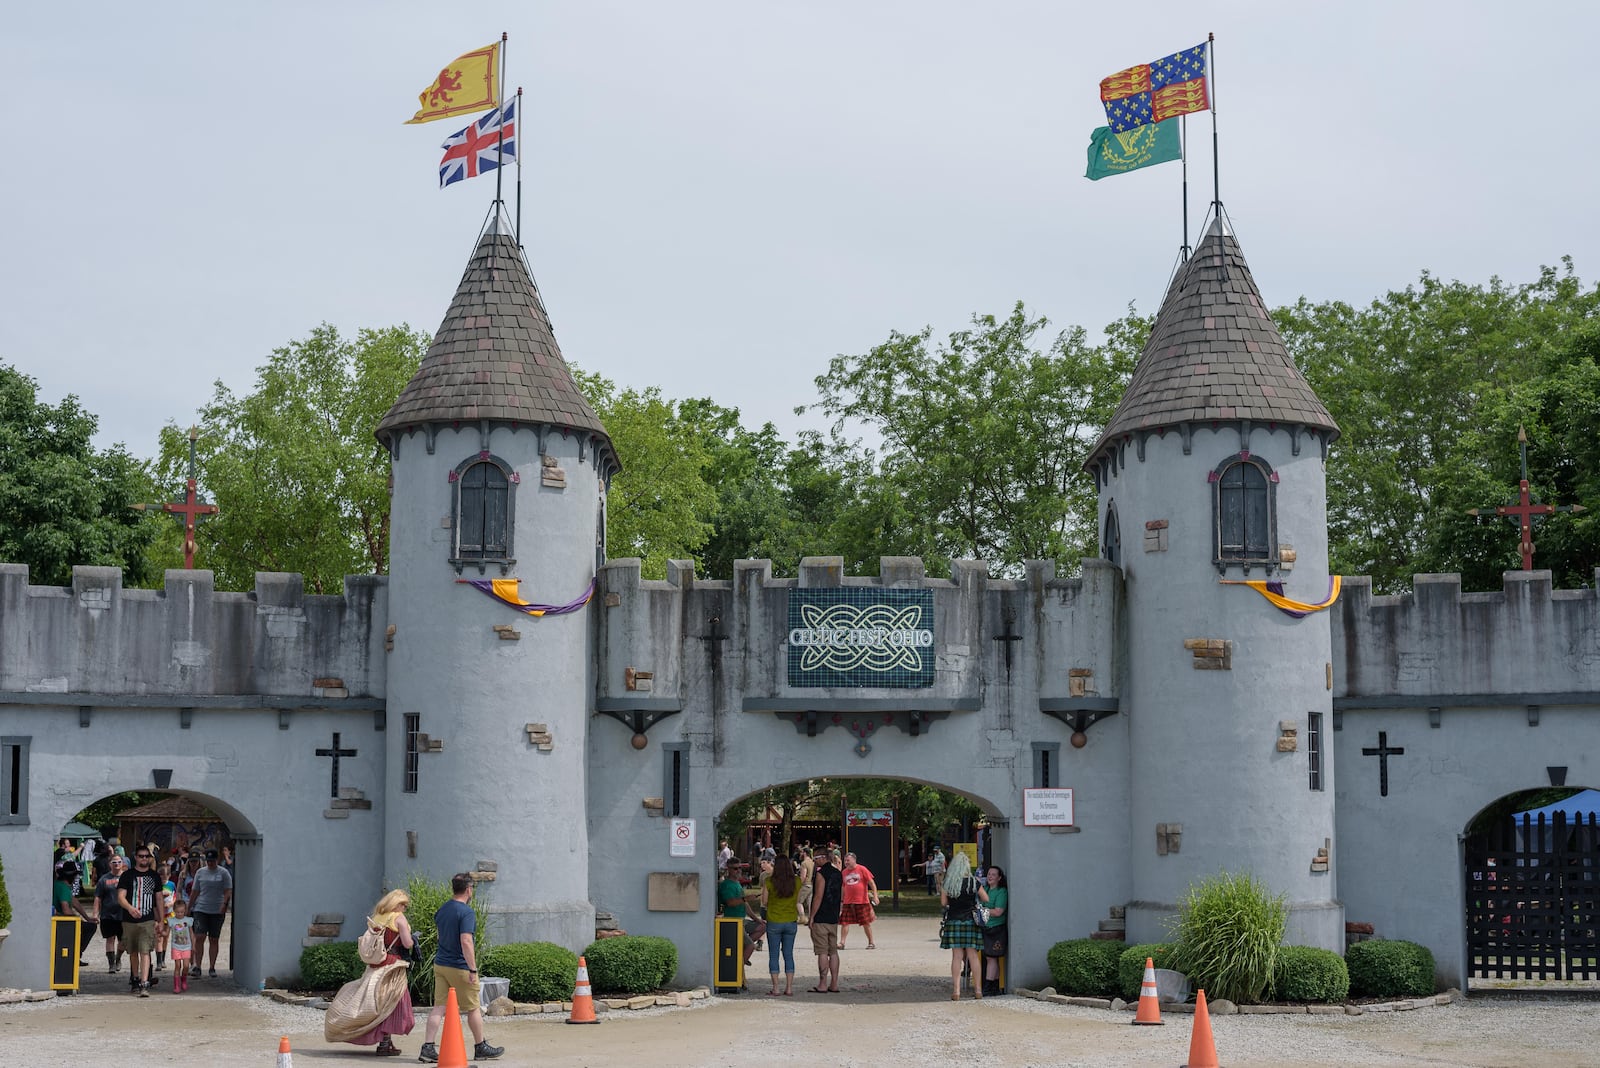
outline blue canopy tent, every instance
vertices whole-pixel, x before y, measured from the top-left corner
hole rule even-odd
[[[1581,823],[1600,822],[1600,790],[1585,789],[1564,800],[1512,814],[1516,824],[1519,848],[1527,848],[1525,837],[1526,833],[1539,827],[1541,816],[1544,822],[1543,849],[1551,848],[1555,814],[1563,813],[1565,826],[1571,828]]]

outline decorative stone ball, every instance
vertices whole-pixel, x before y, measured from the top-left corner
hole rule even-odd
[[[641,733],[634,733],[631,739],[632,747],[638,750],[644,749],[647,745],[647,738],[645,734]]]
[[[1086,734],[1081,731],[1076,731],[1071,735],[1070,742],[1073,747],[1079,749],[1083,748],[1086,744],[1087,740]]]

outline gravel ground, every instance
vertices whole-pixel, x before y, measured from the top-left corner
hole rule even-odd
[[[1168,1013],[1164,1028],[1131,1028],[1130,1015],[1013,998],[949,1001],[948,952],[938,951],[935,921],[886,918],[875,929],[880,949],[868,952],[856,931],[844,956],[843,994],[821,995],[800,992],[816,978],[809,947],[799,950],[795,997],[767,997],[764,953],[758,955],[748,994],[696,1002],[694,1008],[606,1013],[600,1027],[567,1027],[554,1015],[487,1020],[489,1038],[508,1049],[501,1063],[519,1068],[645,1064],[682,1068],[808,1065],[884,1068],[893,1064],[984,1062],[985,1067],[1126,1068],[1184,1064],[1190,1043],[1191,1017]],[[1600,1016],[1592,1002],[1567,999],[1474,998],[1440,1008],[1360,1016],[1232,1016],[1211,1018],[1221,1064],[1229,1068],[1389,1066],[1449,1066],[1453,1068],[1600,1068]],[[75,1068],[108,1057],[144,1065],[275,1066],[278,1035],[290,1036],[297,1066],[373,1062],[369,1050],[323,1042],[320,1012],[198,986],[182,996],[159,993],[146,1001],[111,992],[0,1008],[0,1068]],[[407,1055],[392,1063],[412,1063],[422,1037],[419,1029],[399,1042]]]

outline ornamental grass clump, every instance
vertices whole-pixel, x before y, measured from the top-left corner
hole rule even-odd
[[[1278,948],[1284,935],[1288,911],[1284,894],[1273,895],[1252,875],[1223,873],[1190,886],[1179,906],[1179,913],[1173,924],[1175,939],[1172,967],[1187,974],[1192,987],[1205,990],[1209,999],[1226,999],[1242,1005],[1261,1002],[1272,982]]]

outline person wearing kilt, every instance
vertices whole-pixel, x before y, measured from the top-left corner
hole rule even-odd
[[[843,900],[840,919],[839,948],[844,949],[849,925],[860,925],[865,929],[868,950],[877,948],[873,939],[873,925],[876,921],[874,906],[879,903],[879,895],[873,875],[864,865],[859,864],[855,853],[847,852],[843,858],[842,881]]]
[[[973,997],[982,999],[979,956],[982,945],[982,930],[974,915],[977,906],[979,882],[973,873],[970,861],[963,852],[955,852],[946,870],[940,893],[943,915],[940,937],[940,947],[951,951],[952,1002],[960,1000],[961,980],[964,961],[969,967],[973,980]]]

